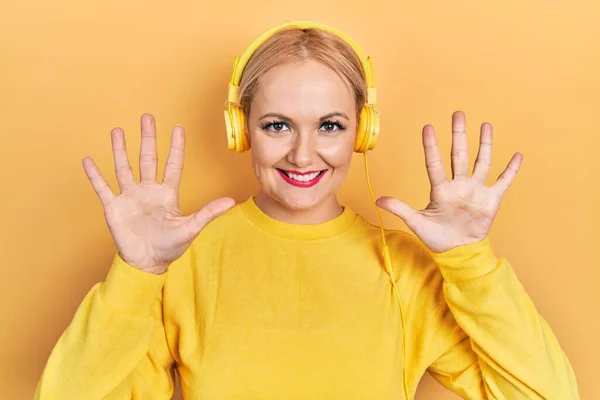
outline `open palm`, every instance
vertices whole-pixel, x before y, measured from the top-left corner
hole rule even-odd
[[[83,166],[87,175],[103,205],[106,220],[120,255],[127,263],[143,271],[154,273],[163,273],[173,261],[181,256],[205,225],[235,204],[232,198],[221,198],[210,203],[192,215],[184,216],[179,208],[178,193],[183,167],[185,142],[183,128],[177,125],[172,132],[171,146],[165,169],[162,183],[156,182],[157,170],[156,128],[153,115],[144,114],[141,121],[140,182],[136,182],[128,160],[123,130],[117,128],[112,130],[111,135],[116,175],[121,194],[115,195],[91,158],[86,157],[83,161]]]
[[[441,155],[437,143],[433,127],[427,124],[423,129],[423,142],[426,166],[431,186],[429,203],[423,210],[415,210],[401,201],[390,197],[382,197],[377,200],[378,206],[395,214],[404,220],[407,225],[432,252],[443,252],[456,247],[481,241],[488,235],[495,217],[498,212],[502,198],[517,174],[523,158],[519,152],[514,155],[503,172],[492,186],[488,187],[485,183],[490,170],[492,154],[492,126],[486,123],[481,126],[479,149],[472,176],[468,176],[469,164],[465,114],[459,111],[452,115],[452,166],[453,180],[448,181]]]

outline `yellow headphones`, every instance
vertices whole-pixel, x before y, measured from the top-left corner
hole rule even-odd
[[[235,57],[232,74],[229,84],[228,97],[226,102],[227,108],[224,112],[226,125],[228,149],[242,152],[250,149],[250,144],[246,128],[246,118],[243,111],[239,105],[239,86],[245,66],[256,50],[268,39],[276,33],[288,28],[317,29],[332,33],[339,37],[351,46],[359,58],[365,74],[367,89],[367,96],[366,103],[361,110],[354,148],[356,152],[363,153],[374,148],[380,129],[380,122],[379,111],[375,108],[376,98],[376,89],[374,85],[372,62],[370,57],[366,57],[352,39],[342,32],[334,28],[314,22],[306,21],[300,21],[281,24],[266,31],[253,41],[241,56]]]

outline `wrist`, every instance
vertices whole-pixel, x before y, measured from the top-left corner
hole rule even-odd
[[[139,261],[131,260],[126,257],[124,257],[122,253],[118,251],[118,257],[128,265],[140,271],[156,275],[160,275],[166,272],[170,264],[168,263],[157,263],[152,260],[147,260]]]
[[[152,267],[146,268],[140,268],[141,271],[157,275],[161,275],[165,273],[168,269],[169,265],[165,264],[166,265],[156,265]]]

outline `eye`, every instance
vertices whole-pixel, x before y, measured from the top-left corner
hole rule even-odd
[[[261,126],[262,129],[271,132],[279,133],[290,129],[289,128],[284,122],[278,121],[269,121]]]
[[[327,132],[334,132],[339,130],[343,131],[347,128],[338,121],[340,120],[332,121],[328,120],[324,122],[323,122],[320,128],[324,131]]]

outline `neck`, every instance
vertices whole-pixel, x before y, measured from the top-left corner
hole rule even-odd
[[[335,195],[330,196],[319,203],[307,209],[293,209],[273,199],[260,190],[255,197],[255,202],[258,208],[264,213],[270,217],[279,221],[294,224],[316,224],[328,221],[342,214],[343,210]]]

